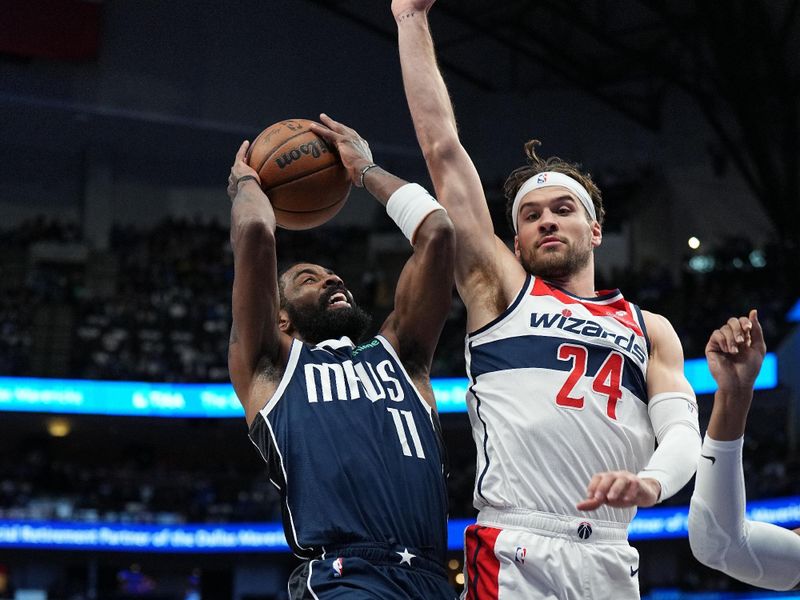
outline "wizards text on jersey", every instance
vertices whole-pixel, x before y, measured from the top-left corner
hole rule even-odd
[[[550,313],[540,314],[533,311],[530,318],[530,327],[546,329],[554,327],[563,331],[583,336],[589,338],[597,338],[610,341],[621,349],[631,352],[638,361],[643,364],[646,357],[644,348],[636,341],[636,334],[632,332],[626,337],[607,330],[598,322],[557,313],[555,314]]]

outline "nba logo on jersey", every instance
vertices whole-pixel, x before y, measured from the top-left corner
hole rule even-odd
[[[343,574],[343,558],[339,557],[332,562],[332,568],[334,572],[334,577],[341,577]]]
[[[579,537],[584,540],[589,538],[592,534],[592,528],[589,522],[582,522],[578,525],[577,532]]]
[[[517,547],[515,553],[515,562],[518,562],[524,564],[527,551],[526,547]]]

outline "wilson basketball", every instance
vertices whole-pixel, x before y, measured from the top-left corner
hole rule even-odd
[[[259,174],[263,189],[272,204],[278,225],[284,228],[295,230],[309,229],[323,224],[339,212],[347,199],[351,188],[350,179],[335,150],[325,141],[309,129],[310,121],[303,119],[292,119],[279,122],[263,130],[250,145],[247,156],[248,164]]]

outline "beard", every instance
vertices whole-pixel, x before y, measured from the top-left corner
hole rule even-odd
[[[304,341],[313,345],[328,339],[336,339],[346,336],[355,342],[359,340],[371,323],[371,316],[356,305],[351,296],[339,287],[323,295],[317,305],[302,307],[286,304],[285,309],[294,328]],[[343,291],[347,296],[351,306],[345,308],[329,309],[329,300],[332,295]]]
[[[520,255],[520,261],[525,270],[529,273],[547,280],[557,280],[574,275],[588,264],[592,255],[593,248],[589,243],[585,248],[569,244],[566,253],[548,252],[542,252],[537,256],[534,248]]]

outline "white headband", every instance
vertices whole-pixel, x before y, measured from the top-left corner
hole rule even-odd
[[[518,223],[517,225],[519,205],[523,197],[530,192],[540,188],[557,186],[566,188],[575,195],[585,208],[592,219],[597,220],[595,208],[590,195],[584,187],[574,179],[562,173],[556,172],[542,172],[532,176],[521,186],[514,199],[512,210],[512,220],[515,232],[518,232]]]

